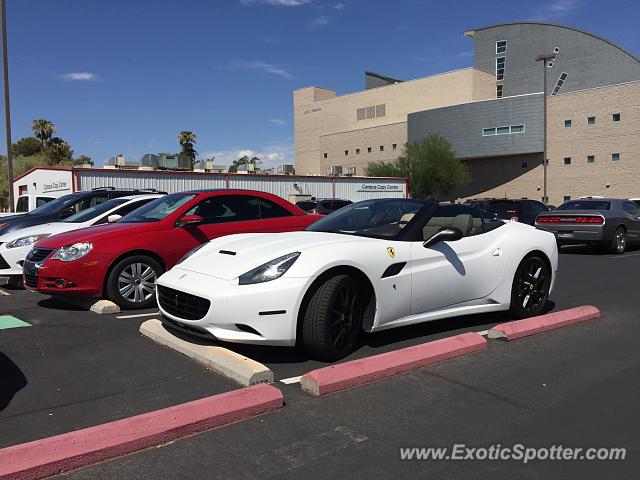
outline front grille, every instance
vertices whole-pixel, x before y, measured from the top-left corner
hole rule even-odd
[[[25,285],[29,288],[33,288],[33,289],[37,288],[38,284],[38,279],[37,272],[35,275],[31,274],[24,273],[24,277],[23,275]]]
[[[210,301],[201,297],[182,292],[163,286],[157,285],[158,301],[161,307],[170,314],[186,320],[201,320],[206,314],[210,307]]]
[[[33,248],[28,254],[27,259],[33,262],[40,262],[48,257],[54,250],[54,249],[37,248]]]
[[[0,270],[9,269],[10,267],[10,266],[4,258],[0,254]]]

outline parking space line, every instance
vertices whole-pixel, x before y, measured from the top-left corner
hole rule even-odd
[[[629,253],[623,255],[609,256],[609,258],[614,259],[620,259],[637,256],[640,256],[640,252],[636,252],[638,253],[627,254]]]
[[[137,318],[150,316],[154,316],[159,315],[160,312],[152,312],[154,313],[138,314],[126,315],[120,316],[118,316],[115,318],[122,319]]]
[[[12,294],[10,293],[5,290],[1,288],[0,289],[0,295],[5,296],[9,296]]]
[[[281,379],[280,382],[288,385],[290,384],[299,383],[302,376],[295,376],[297,377],[292,377],[284,379]]]

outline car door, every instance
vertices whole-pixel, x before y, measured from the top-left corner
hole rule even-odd
[[[206,198],[184,212],[182,216],[189,215],[197,215],[203,218],[202,223],[182,225],[178,221],[173,229],[174,246],[171,261],[173,265],[186,253],[197,246],[224,235],[260,232],[260,216],[258,203],[250,201],[256,197],[249,195],[218,195]]]
[[[627,236],[630,241],[636,242],[640,240],[640,208],[634,203],[630,201],[624,201],[623,206],[626,218],[627,232]]]
[[[479,210],[460,205],[446,205],[438,208],[434,215],[426,221],[422,230],[423,234],[421,240],[412,243],[411,252],[411,270],[412,280],[411,313],[416,314],[427,312],[482,298],[491,293],[498,285],[502,277],[503,268],[500,248],[493,234],[485,231]],[[436,243],[426,249],[422,244],[440,229],[447,227],[459,228],[463,233],[463,238],[457,241]]]

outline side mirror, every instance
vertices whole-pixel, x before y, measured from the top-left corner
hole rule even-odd
[[[179,219],[179,226],[182,227],[191,226],[195,226],[202,223],[204,220],[204,218],[198,215],[185,215]]]
[[[76,211],[72,208],[74,207],[67,207],[59,212],[59,217],[62,219],[66,218],[74,214],[75,212]]]
[[[107,217],[107,222],[110,223],[114,223],[116,222],[122,218],[122,216],[117,214],[112,214]]]
[[[428,248],[437,243],[444,241],[456,241],[464,237],[463,233],[460,229],[453,227],[447,227],[449,228],[444,228],[433,235],[423,243],[423,248]]]

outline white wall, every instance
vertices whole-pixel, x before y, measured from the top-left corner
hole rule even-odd
[[[73,176],[71,171],[39,168],[13,182],[14,196],[17,200],[21,186],[26,186],[26,193],[56,197],[72,193],[73,189]]]

